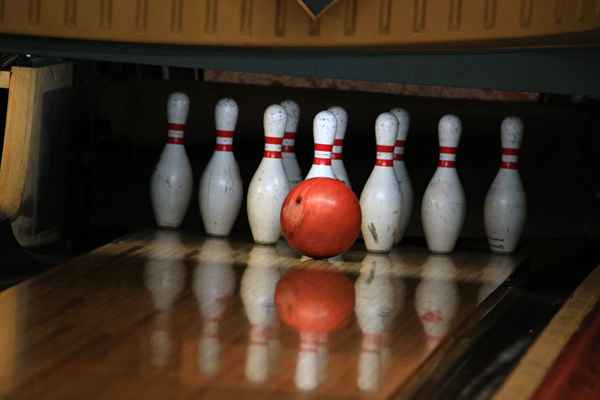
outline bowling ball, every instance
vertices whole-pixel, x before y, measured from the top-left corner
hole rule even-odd
[[[343,273],[330,271],[300,268],[294,268],[285,274],[278,283],[275,293],[275,301],[279,317],[288,325],[300,332],[317,333],[328,333],[336,330],[346,325],[350,319],[354,306],[354,288],[352,282]],[[305,262],[300,265],[310,265],[311,262]]]
[[[303,181],[291,190],[284,201],[281,211],[281,221],[282,233],[291,247],[312,258],[326,258],[335,256],[342,253],[351,247],[359,235],[361,223],[361,212],[358,200],[354,192],[341,181],[329,178],[314,178]]]

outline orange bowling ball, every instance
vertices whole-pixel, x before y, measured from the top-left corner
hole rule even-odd
[[[301,182],[290,191],[283,204],[281,211],[281,225],[283,234],[290,246],[309,257],[318,258],[326,258],[335,256],[342,253],[351,247],[359,235],[361,223],[361,214],[360,205],[354,192],[341,181],[329,178],[313,178]]]
[[[329,333],[345,326],[351,318],[354,305],[354,287],[351,281],[343,273],[312,269],[298,268],[287,272],[278,283],[275,293],[275,301],[279,317],[288,325],[300,332],[317,333]],[[309,262],[302,265],[310,265]]]

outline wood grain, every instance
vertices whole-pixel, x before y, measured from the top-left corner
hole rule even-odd
[[[10,351],[1,354],[0,395],[12,399],[30,399],[229,398],[302,398],[309,394],[318,398],[388,398],[399,393],[416,371],[428,363],[460,325],[472,318],[481,302],[512,273],[522,256],[498,257],[483,253],[458,253],[452,256],[430,256],[421,248],[400,248],[388,256],[366,254],[357,248],[334,261],[303,260],[283,243],[273,246],[256,246],[244,241],[205,238],[171,231],[142,232],[109,244],[10,289],[0,293],[0,311],[4,332],[0,340]],[[317,339],[316,389],[306,392],[298,389],[299,333],[280,321],[273,307],[273,288],[287,271],[300,268],[334,271],[350,279],[355,286],[355,311],[348,326]]]
[[[10,76],[10,71],[0,71],[0,88],[7,89],[9,88]]]
[[[583,282],[559,311],[519,363],[508,379],[495,396],[495,400],[512,399],[528,399],[533,395],[558,357],[561,351],[600,298],[600,267],[597,267]]]

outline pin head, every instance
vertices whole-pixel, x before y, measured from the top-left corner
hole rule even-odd
[[[460,119],[454,115],[448,114],[441,118],[438,125],[440,146],[447,147],[457,147],[459,143],[462,129],[462,125]]]
[[[298,124],[299,123],[300,109],[299,105],[295,101],[287,99],[282,102],[281,101],[281,105],[285,110],[287,114],[287,120],[285,130],[287,132],[297,132]]]
[[[336,128],[335,139],[344,139],[346,132],[348,117],[348,115],[345,109],[339,106],[333,106],[328,109],[329,112],[333,113],[336,118],[336,124],[337,122]]]
[[[375,125],[375,129],[376,141],[377,145],[390,146],[394,146],[396,138],[396,134],[398,129],[398,119],[391,113],[387,112],[381,114],[377,117]]]
[[[314,142],[320,144],[333,145],[334,140],[336,131],[337,123],[335,115],[331,112],[327,111],[320,111],[315,117],[313,122],[313,126]]]
[[[523,134],[523,124],[520,118],[512,116],[514,117],[508,117],[503,120],[501,126],[501,139],[503,148],[520,148]]]
[[[223,98],[216,103],[214,114],[215,112],[215,119],[216,129],[223,131],[234,131],[236,126],[238,115],[238,106],[234,99],[228,98]]]
[[[410,122],[410,116],[407,111],[401,108],[395,108],[390,111],[398,120],[397,140],[405,140],[407,136],[409,128]]]
[[[189,109],[189,105],[190,101],[188,96],[184,93],[180,92],[174,92],[168,97],[167,106],[167,114],[169,123],[181,124],[185,124],[187,119]]]
[[[283,138],[287,120],[287,114],[285,110],[282,106],[276,104],[272,104],[266,109],[264,114],[263,121],[265,136]]]

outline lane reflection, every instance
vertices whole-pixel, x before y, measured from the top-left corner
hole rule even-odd
[[[254,245],[247,260],[247,267],[244,271],[241,283],[241,296],[245,312],[250,324],[249,342],[246,355],[245,374],[249,381],[255,383],[263,383],[276,368],[280,349],[280,344],[278,336],[278,320],[275,304],[275,289],[281,276],[279,268],[279,256],[275,247],[271,246]]]
[[[403,307],[404,285],[402,281],[394,278],[391,260],[387,255],[368,254],[361,262],[360,275],[355,284],[356,305],[355,310],[358,324],[362,333],[361,351],[359,356],[357,384],[360,389],[366,391],[372,391],[379,388],[382,370],[389,360],[389,342],[388,337],[397,316]]]
[[[284,274],[277,286],[275,297],[278,314],[283,321],[299,333],[300,342],[295,371],[294,380],[296,387],[301,390],[313,390],[326,379],[328,351],[327,347],[328,337],[331,333],[347,326],[351,318],[354,305],[354,289],[351,281],[345,274],[333,270],[333,265],[326,261],[312,261],[303,262]]]
[[[198,345],[198,365],[201,372],[207,376],[215,376],[219,371],[219,361],[221,352],[220,333],[220,323],[232,302],[235,290],[236,282],[233,266],[234,259],[232,249],[228,241],[223,239],[210,238],[204,241],[197,256],[193,279],[193,288],[202,320],[202,331]]]
[[[447,334],[452,325],[453,320],[456,315],[459,303],[459,293],[456,279],[457,269],[451,257],[443,255],[430,255],[422,266],[421,281],[417,287],[415,295],[415,307],[426,336],[427,349],[432,351]]]
[[[482,282],[478,295],[478,305],[482,302],[513,273],[520,259],[516,256],[504,255],[491,255],[488,261],[483,269],[481,278]]]
[[[182,243],[179,233],[175,231],[157,231],[152,242],[151,249],[144,268],[144,275],[145,285],[151,296],[154,308],[159,312],[155,319],[150,338],[150,364],[154,367],[161,368],[167,366],[173,352],[173,347],[170,329],[170,313],[176,300],[182,291],[185,283],[185,269],[181,252]]]

